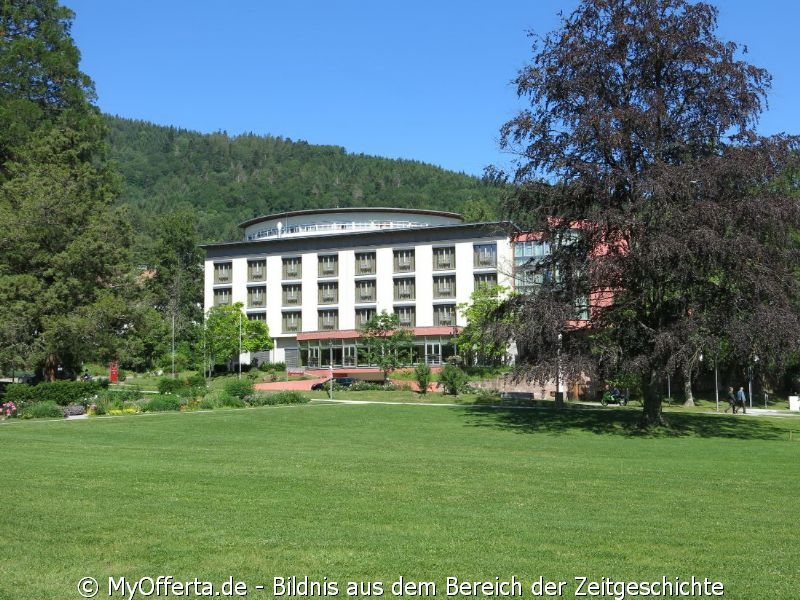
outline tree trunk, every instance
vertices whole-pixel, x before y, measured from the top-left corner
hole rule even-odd
[[[644,391],[644,403],[643,412],[638,425],[644,428],[660,426],[667,426],[668,424],[664,417],[661,409],[662,405],[661,384],[660,378],[657,372],[653,370],[643,379],[646,383]]]
[[[43,372],[44,380],[48,382],[56,382],[58,366],[60,361],[58,355],[51,353],[46,356],[43,366]]]
[[[683,405],[689,407],[695,406],[692,389],[692,385],[691,374],[686,374],[684,378],[684,387],[685,401]]]

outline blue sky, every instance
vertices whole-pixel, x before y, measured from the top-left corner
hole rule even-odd
[[[405,0],[396,3],[377,0],[60,0],[76,13],[72,34],[82,54],[81,67],[96,83],[99,107],[106,113],[204,132],[225,131],[232,135],[249,132],[341,146],[352,153],[416,160],[479,176],[486,165],[510,166],[511,157],[500,152],[497,141],[499,129],[520,107],[511,80],[532,55],[527,30],[545,33],[558,26],[558,11],[568,13],[577,6],[577,0]],[[800,2],[786,1],[720,0],[719,37],[749,46],[748,62],[767,69],[774,77],[768,112],[761,118],[761,133],[800,133],[800,80],[796,63]]]

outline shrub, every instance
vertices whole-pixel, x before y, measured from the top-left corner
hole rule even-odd
[[[11,418],[17,416],[17,408],[16,404],[12,401],[8,401],[0,404],[0,419],[5,418]]]
[[[384,384],[383,382],[363,381],[359,381],[348,387],[337,385],[339,384],[334,384],[334,390],[366,391],[391,391],[395,390],[394,384],[390,382]]]
[[[49,383],[42,383],[33,386],[25,384],[12,384],[7,387],[5,399],[14,402],[18,405],[46,401],[51,401],[64,407],[70,404],[86,404],[100,392],[108,387],[108,380],[95,380],[93,381],[60,381]]]
[[[178,379],[168,378],[161,378],[158,383],[158,388],[159,394],[174,394],[178,392],[181,388],[185,387],[184,382]]]
[[[443,368],[439,376],[440,384],[444,389],[444,393],[457,396],[458,394],[469,390],[467,374],[460,368],[452,363],[448,363]]]
[[[432,379],[432,376],[430,366],[426,363],[419,363],[416,367],[414,371],[416,381],[419,387],[420,394],[426,394],[428,390],[428,387]]]
[[[119,408],[113,408],[108,411],[108,415],[116,416],[118,415],[137,414],[141,412],[138,405],[132,404],[127,404]]]
[[[216,401],[217,405],[222,407],[239,408],[244,408],[246,404],[243,398],[227,393],[227,391],[224,391],[216,397]]]
[[[309,402],[308,398],[299,392],[295,391],[284,391],[270,394],[257,394],[248,398],[248,404],[252,406],[266,406],[292,404],[300,404]]]
[[[268,372],[272,371],[277,372],[286,371],[286,365],[284,362],[276,363],[262,362],[258,367],[259,371]]]
[[[196,373],[191,375],[186,379],[186,383],[189,387],[200,388],[206,388],[206,381],[204,376],[200,373]]]
[[[209,395],[204,397],[199,401],[198,406],[200,409],[207,410],[211,410],[217,407],[218,405],[214,396],[213,395]]]
[[[163,378],[159,380],[158,387],[159,394],[173,394],[178,395],[184,398],[191,398],[204,395],[206,390],[206,386],[205,379],[200,374],[195,374],[188,378],[184,379]]]
[[[233,396],[242,399],[246,398],[248,396],[252,395],[253,391],[253,382],[246,379],[230,379],[224,383],[224,390],[227,395]]]
[[[178,411],[181,407],[181,398],[175,395],[169,394],[166,394],[153,397],[143,404],[141,407],[142,412],[155,412]]]
[[[22,411],[20,416],[25,419],[36,418],[63,418],[64,416],[62,409],[55,401],[49,400],[38,402],[34,402],[26,405]]]
[[[485,388],[481,388],[476,392],[475,403],[478,404],[494,405],[499,404],[503,401],[500,393],[498,390]]]
[[[86,414],[86,408],[81,404],[71,404],[62,408],[63,416],[65,417],[74,416],[78,416]]]

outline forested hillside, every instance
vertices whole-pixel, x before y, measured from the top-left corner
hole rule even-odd
[[[131,206],[135,229],[146,237],[153,232],[159,215],[188,209],[197,216],[198,234],[203,241],[231,240],[240,238],[239,223],[252,217],[281,211],[316,208],[369,206],[420,207],[458,212],[474,220],[494,217],[500,193],[498,188],[478,178],[448,171],[412,160],[395,160],[347,153],[343,147],[313,145],[280,137],[247,135],[232,137],[224,133],[204,134],[115,117],[107,117],[110,133],[109,157],[123,178],[122,201]]]

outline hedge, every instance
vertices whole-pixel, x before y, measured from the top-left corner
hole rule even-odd
[[[6,388],[5,401],[14,401],[17,406],[41,402],[51,401],[60,406],[66,406],[72,404],[86,404],[102,390],[108,387],[108,380],[99,380],[95,381],[60,381],[49,383],[41,383],[37,385],[19,384],[11,384]]]

